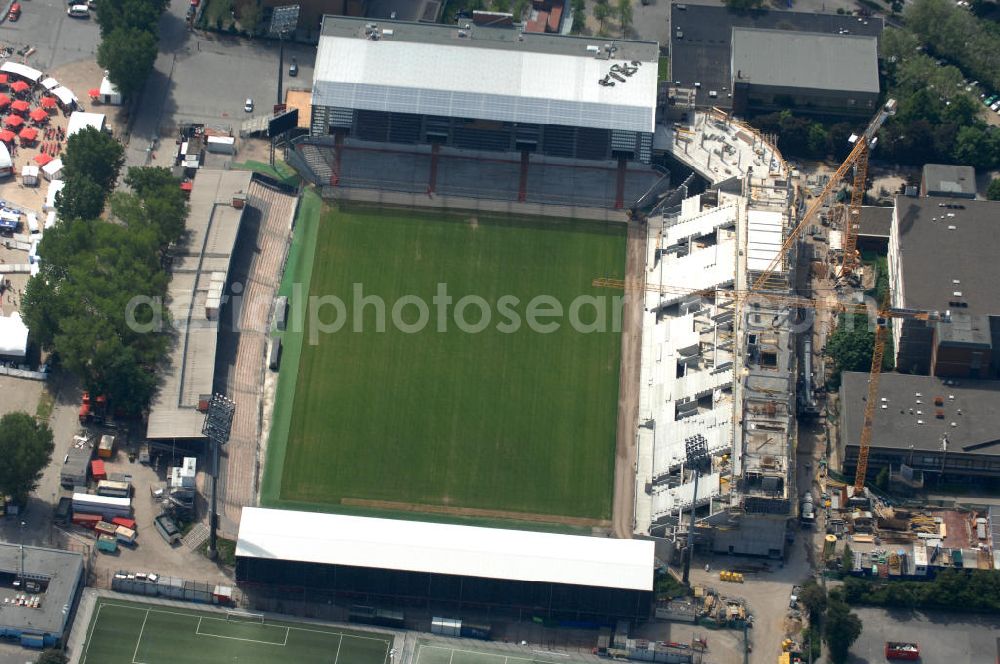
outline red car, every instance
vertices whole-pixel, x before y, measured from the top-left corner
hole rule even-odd
[[[21,14],[21,7],[19,3],[14,3],[10,8],[8,16],[8,21],[12,22],[16,22],[19,18]]]

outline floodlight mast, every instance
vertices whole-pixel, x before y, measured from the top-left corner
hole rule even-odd
[[[222,394],[213,394],[210,400],[202,430],[202,434],[207,438],[210,448],[212,463],[210,471],[212,479],[211,488],[208,557],[212,560],[217,559],[217,527],[218,519],[217,508],[218,480],[220,460],[220,447],[228,442],[231,431],[235,408],[235,403]]]
[[[689,584],[690,565],[693,556],[694,536],[695,529],[698,483],[701,467],[708,458],[707,439],[699,433],[685,439],[686,464],[694,471],[694,478],[690,522],[686,549],[684,559],[682,581],[685,585]]]
[[[283,58],[285,37],[296,29],[300,11],[300,4],[275,7],[273,11],[269,31],[272,36],[277,36],[279,43],[279,55],[276,106],[284,104],[283,91],[284,60]],[[274,166],[275,137],[270,136],[270,166]]]

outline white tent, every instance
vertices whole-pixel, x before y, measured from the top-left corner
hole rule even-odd
[[[55,79],[51,77],[47,77],[40,81],[40,83],[45,90],[50,91],[60,86],[59,82]]]
[[[56,194],[63,189],[66,183],[62,180],[54,180],[50,182],[46,196],[46,201],[43,209],[47,211],[55,209],[55,202]]]
[[[66,133],[67,137],[71,136],[86,127],[92,127],[98,130],[103,130],[105,122],[105,114],[76,111],[70,115]]]
[[[47,230],[55,226],[57,219],[56,212],[55,210],[51,210],[47,212],[46,219],[44,225],[44,230]]]
[[[27,186],[37,186],[38,183],[39,167],[35,165],[25,165],[22,169],[22,183]]]
[[[56,97],[61,105],[65,109],[70,109],[74,108],[78,101],[75,95],[67,88],[63,86],[59,86],[50,90],[50,93]]]
[[[5,143],[0,142],[0,176],[4,176],[13,175],[13,163],[8,149]]]
[[[28,80],[33,83],[37,83],[43,76],[42,72],[26,65],[9,61],[0,66],[0,72],[5,73],[12,74]]]
[[[63,163],[61,159],[57,158],[46,164],[42,168],[43,175],[48,180],[59,180],[61,177],[63,167]]]
[[[99,90],[101,102],[110,105],[121,105],[123,100],[122,96],[114,85],[113,85],[105,75],[101,82]]]
[[[26,357],[28,338],[28,329],[17,312],[13,312],[9,317],[0,316],[0,355],[19,357]]]

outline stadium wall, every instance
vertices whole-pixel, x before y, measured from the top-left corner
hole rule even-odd
[[[543,583],[334,565],[245,557],[237,557],[236,581],[247,593],[268,596],[279,594],[285,599],[310,601],[338,597],[352,603],[362,602],[401,608],[408,607],[439,611],[485,610],[562,620],[614,621],[620,619],[643,621],[650,617],[653,592],[552,583]]]

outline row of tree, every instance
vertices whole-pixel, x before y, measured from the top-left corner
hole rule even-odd
[[[106,395],[115,408],[134,415],[146,408],[156,388],[155,370],[165,356],[168,340],[165,312],[149,304],[163,301],[169,279],[164,266],[167,247],[181,238],[188,207],[178,181],[164,168],[131,168],[124,181],[132,189],[111,194],[108,220],[98,219],[104,206],[104,192],[113,189],[122,165],[121,146],[108,135],[92,130],[70,136],[64,156],[67,187],[56,197],[60,222],[45,234],[39,247],[40,271],[27,285],[22,312],[36,342],[48,351],[92,393]]]
[[[822,635],[822,639],[828,648],[830,661],[834,664],[842,664],[846,662],[850,647],[860,635],[863,627],[860,618],[850,610],[845,593],[839,588],[829,591],[810,579],[802,588],[798,597],[809,614],[811,643],[807,644],[815,653],[817,644],[812,640],[818,635]]]
[[[940,57],[944,57],[958,65],[968,75],[981,81],[989,89],[1000,92],[1000,34],[990,22],[980,20],[972,13],[958,6],[949,0],[916,0],[908,4],[904,14],[907,28],[920,38],[924,44]]]
[[[97,61],[108,73],[108,78],[123,96],[131,97],[139,92],[152,71],[157,54],[158,42],[157,25],[170,0],[100,0],[97,9],[97,16],[101,34],[101,41],[97,54]]]
[[[947,569],[939,572],[932,581],[875,581],[854,577],[846,577],[843,587],[846,600],[852,604],[876,605],[892,608],[925,609],[944,609],[969,612],[1000,613],[1000,574],[991,570],[957,570]]]

